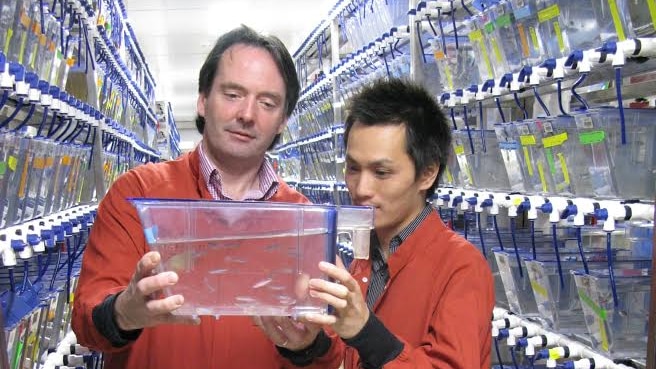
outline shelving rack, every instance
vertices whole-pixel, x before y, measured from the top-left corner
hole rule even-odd
[[[46,350],[58,348],[69,329],[71,303],[84,244],[95,215],[95,207],[117,176],[135,166],[164,159],[157,146],[158,123],[155,113],[155,82],[130,23],[122,0],[97,1],[91,0],[3,0],[0,24],[0,104],[0,228],[0,298],[5,320],[1,334],[9,354],[7,361],[0,354],[0,367],[9,364],[13,368],[38,368]],[[171,111],[170,105],[166,104],[167,158],[177,156],[179,137]],[[54,260],[65,260],[53,268]],[[100,355],[93,354],[95,361],[101,361]],[[24,277],[23,285],[14,281]],[[77,345],[80,352],[89,352]]]
[[[493,123],[499,119],[499,110],[503,110],[509,121],[522,119],[523,112],[519,105],[528,109],[528,116],[538,116],[539,107],[533,88],[543,97],[552,98],[551,111],[558,111],[555,98],[557,90],[553,72],[541,64],[532,65],[533,80],[519,78],[520,70],[509,75],[486,79],[477,85],[456,86],[452,89],[444,89],[435,66],[436,48],[425,36],[438,28],[436,17],[442,17],[445,21],[439,27],[446,29],[461,26],[461,20],[450,14],[465,14],[473,11],[474,1],[386,1],[385,4],[407,4],[405,22],[393,23],[369,40],[356,44],[348,34],[348,19],[355,14],[360,26],[372,28],[363,18],[372,14],[376,1],[365,0],[337,1],[326,18],[310,34],[294,55],[298,73],[302,80],[303,89],[296,113],[290,120],[282,142],[272,154],[278,159],[280,174],[316,202],[345,203],[349,201],[344,183],[343,170],[344,149],[341,145],[344,106],[349,97],[350,79],[341,78],[346,75],[354,81],[384,77],[396,73],[392,64],[400,56],[404,57],[402,64],[404,77],[424,84],[441,102],[447,117],[453,112],[453,124],[464,130],[463,108],[467,105],[469,112],[468,121],[471,127],[493,129]],[[593,49],[581,51],[581,59],[575,59],[576,68],[565,67],[566,57],[552,59],[563,89],[569,90],[584,70],[588,78],[578,88],[579,94],[593,104],[617,104],[617,79],[611,78],[618,66],[622,68],[621,90],[625,100],[656,95],[653,83],[656,78],[656,59],[651,45],[640,51],[632,50],[632,39],[617,44],[595,45]],[[462,191],[489,193],[485,188],[455,188],[443,183],[435,199],[436,206],[453,209],[460,223],[468,211],[473,214],[474,205],[467,205]],[[656,290],[656,279],[652,275],[648,349],[646,362],[649,369],[656,369],[656,303],[653,297]],[[448,192],[462,200],[461,205],[453,206],[438,198]],[[652,214],[645,218],[653,224],[654,195],[639,200],[646,203]],[[563,100],[567,111],[574,100],[570,94]],[[654,38],[643,39],[642,43],[652,45]],[[358,13],[358,7],[366,7],[366,14]],[[542,199],[557,195],[544,193]],[[403,49],[403,55],[395,54],[398,48]],[[332,162],[326,158],[327,153],[332,153]],[[593,197],[588,195],[587,200],[598,203]],[[580,65],[586,63],[590,69],[582,69]],[[614,1],[608,3],[611,8],[617,5]],[[507,214],[510,205],[501,209]],[[579,198],[571,195],[565,201]],[[645,363],[634,362],[638,367]],[[618,51],[611,50],[616,45]],[[504,84],[501,77],[508,80]]]

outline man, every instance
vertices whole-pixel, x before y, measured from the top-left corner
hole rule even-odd
[[[80,343],[103,352],[107,369],[156,368],[281,368],[292,364],[279,354],[279,350],[290,356],[323,365],[334,366],[340,357],[325,355],[331,340],[324,334],[317,336],[317,327],[296,325],[298,336],[293,345],[282,349],[288,342],[278,341],[272,343],[248,317],[194,318],[170,314],[184,303],[184,297],[176,295],[161,299],[154,299],[162,289],[177,282],[178,276],[174,272],[153,273],[161,259],[159,253],[149,252],[136,212],[126,199],[133,197],[277,201],[307,203],[307,199],[280,181],[264,154],[282,131],[299,97],[299,85],[292,59],[282,42],[274,37],[261,35],[243,26],[220,37],[200,70],[197,126],[203,138],[196,150],[174,161],[135,168],[118,179],[101,202],[85,253],[74,305],[72,325]],[[278,319],[284,325],[289,321]]]
[[[333,339],[328,355],[336,351],[343,355],[345,368],[436,368],[490,369],[490,319],[494,303],[492,275],[484,258],[475,247],[446,227],[426,200],[433,192],[446,166],[450,144],[450,131],[445,119],[434,99],[421,87],[399,80],[377,82],[365,88],[351,101],[345,129],[346,159],[345,181],[354,203],[358,205],[369,205],[375,207],[375,219],[370,260],[357,260],[350,266],[350,272],[324,261],[319,266],[334,282],[318,279],[309,280],[310,294],[335,307],[335,315],[311,315],[306,320],[318,324],[329,324],[341,339]],[[273,340],[292,339],[293,335],[270,327],[264,327]]]

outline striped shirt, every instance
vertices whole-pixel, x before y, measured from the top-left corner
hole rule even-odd
[[[274,169],[270,162],[265,157],[258,172],[259,188],[250,188],[243,198],[237,200],[268,200],[277,192],[279,185],[278,178]],[[203,142],[201,141],[197,148],[200,158],[200,170],[207,188],[209,192],[215,200],[235,200],[230,195],[223,192],[221,175],[219,171],[213,164],[203,149]]]
[[[382,294],[389,279],[389,272],[387,262],[384,258],[380,246],[380,242],[377,237],[375,231],[371,231],[371,238],[372,262],[372,269],[369,288],[368,289],[366,299],[368,307],[372,310],[375,303]],[[391,239],[390,244],[389,255],[391,256],[401,245],[417,228],[428,216],[433,211],[433,207],[428,203],[416,218],[397,235]]]

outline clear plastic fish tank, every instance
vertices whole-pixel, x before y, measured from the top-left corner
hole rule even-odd
[[[644,358],[647,351],[648,330],[647,323],[649,315],[651,268],[635,269],[623,269],[615,268],[613,275],[614,284],[608,269],[600,269],[590,270],[588,275],[581,270],[573,271],[574,276],[584,313],[587,327],[592,340],[592,347],[613,357],[620,358],[625,357]]]
[[[180,315],[245,315],[300,316],[310,313],[327,313],[328,305],[308,295],[308,283],[311,278],[326,278],[317,266],[321,260],[335,263],[337,234],[349,233],[354,242],[365,242],[368,251],[369,232],[373,226],[373,209],[368,207],[344,207],[345,220],[351,219],[351,225],[338,223],[338,207],[330,206],[253,202],[187,200],[131,199],[141,221],[146,241],[151,250],[159,252],[162,260],[158,272],[171,271],[178,273],[179,283],[164,290],[164,296],[181,294],[186,302],[174,313]],[[364,213],[359,219],[354,213]]]
[[[460,168],[462,181],[464,188],[471,188],[504,191],[510,189],[510,183],[501,153],[498,140],[494,130],[485,130],[471,129],[453,131],[453,140],[452,144],[456,158]]]
[[[574,114],[575,126],[570,123],[564,124],[567,120],[558,118],[558,124],[572,137],[564,144],[573,160],[571,166],[573,187],[577,195],[586,195],[610,198],[635,199],[652,198],[656,190],[656,151],[654,143],[656,139],[656,125],[652,124],[656,116],[656,109],[624,109],[624,120],[623,122],[618,108],[596,108]]]
[[[538,260],[526,259],[525,262],[539,313],[548,328],[567,334],[572,334],[589,343],[588,332],[585,317],[572,271],[580,269],[584,265],[580,257],[564,254],[560,263],[551,255],[539,255]],[[616,257],[614,263],[614,267],[620,269],[635,269],[649,266],[651,261],[647,259]],[[595,270],[607,267],[607,261],[604,255],[589,253],[586,257],[586,264],[589,269]]]

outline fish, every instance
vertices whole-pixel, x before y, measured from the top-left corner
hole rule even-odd
[[[253,289],[257,289],[265,286],[269,284],[273,281],[271,278],[267,278],[265,279],[260,281],[256,283],[252,286]]]

